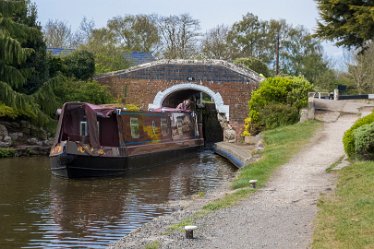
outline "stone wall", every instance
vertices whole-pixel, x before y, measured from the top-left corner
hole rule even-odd
[[[14,151],[14,155],[17,156],[42,155],[47,155],[53,140],[52,134],[48,134],[45,130],[41,128],[31,124],[30,122],[23,120],[12,120],[0,119],[0,148],[10,148]]]

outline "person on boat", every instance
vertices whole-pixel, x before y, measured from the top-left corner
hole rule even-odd
[[[183,111],[193,111],[194,109],[194,101],[190,98],[185,100],[179,104],[177,104],[179,105],[175,108]]]

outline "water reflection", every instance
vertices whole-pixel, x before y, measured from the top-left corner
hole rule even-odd
[[[205,151],[186,158],[181,161],[176,161],[151,168],[130,172],[126,177],[108,179],[66,180],[50,176],[49,167],[49,162],[47,158],[15,159],[0,160],[0,213],[1,217],[0,236],[0,248],[49,248],[53,247],[88,248],[102,248],[157,216],[172,212],[171,208],[164,204],[170,200],[179,200],[201,191],[207,191],[220,185],[222,180],[232,177],[234,169],[226,162],[209,151]]]

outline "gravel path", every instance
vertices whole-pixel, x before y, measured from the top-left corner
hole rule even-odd
[[[265,188],[261,189],[249,198],[232,207],[208,215],[197,222],[198,229],[194,233],[196,238],[192,240],[184,239],[182,234],[163,235],[158,230],[169,223],[179,219],[189,213],[189,210],[169,217],[164,217],[155,221],[117,243],[113,248],[143,248],[147,241],[160,240],[160,248],[278,248],[308,248],[311,242],[313,227],[313,222],[317,209],[316,204],[320,193],[330,191],[334,188],[335,184],[333,175],[325,173],[325,169],[335,162],[344,154],[342,142],[343,134],[353,123],[358,117],[351,115],[343,115],[335,123],[325,123],[323,129],[315,136],[310,144],[306,147],[288,163],[282,166],[273,176]]]

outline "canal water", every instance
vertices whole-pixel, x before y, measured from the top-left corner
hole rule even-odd
[[[49,167],[49,159],[45,157],[0,159],[0,248],[104,248],[140,226],[156,217],[173,211],[168,202],[191,198],[193,194],[210,191],[219,186],[234,175],[234,168],[225,160],[216,155],[212,151],[206,150],[189,156],[182,160],[151,167],[146,170],[132,171],[126,176],[118,178],[75,180],[60,179],[51,175]]]

